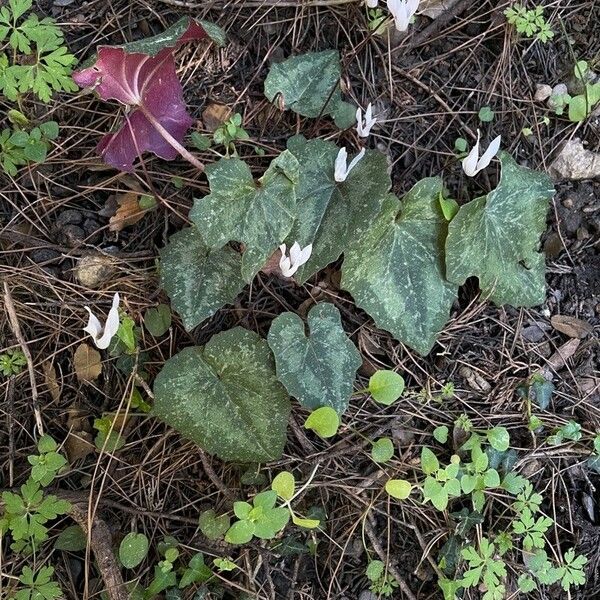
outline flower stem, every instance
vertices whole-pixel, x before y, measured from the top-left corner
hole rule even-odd
[[[199,170],[202,171],[205,169],[205,165],[201,162],[179,142],[167,131],[151,112],[147,110],[141,103],[138,107],[142,112],[151,124],[172,147],[178,151],[180,155]]]

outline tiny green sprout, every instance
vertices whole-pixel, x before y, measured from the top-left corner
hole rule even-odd
[[[447,426],[439,426],[434,429],[433,434],[434,437],[439,443],[444,444],[448,441],[449,429]]]
[[[24,368],[28,363],[25,356],[21,350],[16,350],[10,351],[10,350],[0,354],[0,372],[3,376],[8,377],[21,373]]]
[[[227,558],[214,558],[213,562],[218,569],[222,572],[227,572],[235,570],[237,566],[231,559]]]
[[[405,480],[394,479],[390,479],[385,485],[385,491],[392,497],[399,500],[403,500],[407,499],[410,495],[413,488],[411,483]]]
[[[291,515],[286,507],[276,507],[277,493],[274,489],[257,494],[251,503],[240,501],[234,503],[234,513],[239,520],[232,524],[225,536],[225,542],[238,545],[248,543],[254,536],[263,539],[272,539],[285,527]]]
[[[549,25],[546,21],[543,14],[543,6],[537,6],[530,10],[517,3],[503,12],[507,19],[508,23],[514,25],[518,33],[522,33],[527,38],[535,38],[544,44],[554,37],[554,33]]]
[[[332,437],[337,433],[340,423],[339,415],[337,413],[332,407],[320,407],[311,413],[306,420],[304,426],[307,429],[313,430],[321,437],[326,439]]]
[[[103,450],[106,452],[113,453],[123,448],[126,443],[125,437],[121,435],[113,423],[116,415],[106,415],[100,418],[96,418],[93,423],[93,428],[97,430],[97,433],[94,440],[95,445],[98,450]]]
[[[32,481],[38,482],[44,487],[48,486],[55,478],[59,472],[67,463],[66,458],[57,451],[58,446],[54,440],[48,435],[44,435],[40,439],[38,443],[39,456],[33,455],[28,456],[28,463],[32,465],[31,474]]]
[[[289,512],[293,523],[298,526],[308,529],[314,529],[320,525],[320,520],[300,517],[296,514],[292,508],[291,503],[295,495],[296,485],[295,479],[292,473],[284,471],[276,476],[273,480],[271,487],[276,493],[278,497],[284,501],[284,506]],[[307,482],[304,487],[308,486]]]
[[[404,391],[405,385],[403,377],[394,371],[386,370],[379,370],[370,377],[368,390],[376,402],[389,406],[399,399]]]
[[[384,463],[388,461],[393,457],[394,453],[394,448],[392,440],[389,438],[385,437],[377,440],[373,443],[371,451],[371,456],[374,461],[378,463]]]
[[[488,106],[484,106],[479,110],[478,117],[480,121],[484,123],[488,123],[494,120],[495,114],[493,110]]]
[[[395,578],[388,573],[385,564],[379,560],[373,560],[368,563],[365,574],[370,583],[370,591],[378,596],[387,597],[391,596],[399,585]]]
[[[205,582],[212,578],[213,575],[211,570],[205,562],[203,553],[199,552],[192,556],[182,575],[178,585],[179,589],[183,589],[193,584]]]
[[[242,115],[236,112],[231,118],[217,128],[213,135],[213,139],[215,144],[221,145],[225,146],[227,157],[231,153],[235,156],[237,153],[235,147],[235,142],[250,139],[248,134],[242,126]]]
[[[474,546],[469,546],[461,551],[461,556],[468,562],[468,568],[463,575],[461,582],[464,588],[476,587],[482,584],[486,590],[482,597],[482,600],[502,600],[505,596],[505,586],[501,583],[506,575],[506,566],[503,560],[495,558],[496,552],[496,547],[494,543],[490,542],[487,538],[483,537],[480,542],[478,551]]]
[[[455,151],[461,155],[467,152],[469,146],[467,140],[461,137],[460,137],[456,139],[454,143],[454,147]],[[459,156],[460,159],[463,156]]]
[[[575,421],[571,419],[564,425],[559,428],[555,429],[551,435],[547,439],[548,444],[553,446],[561,444],[566,441],[578,441],[582,438],[581,425]]]
[[[50,566],[46,567],[41,567],[36,573],[29,566],[24,566],[18,581],[26,588],[18,591],[12,598],[14,600],[51,600],[64,597],[62,591],[57,583],[51,580],[54,573],[54,568]]]
[[[461,486],[458,477],[460,469],[460,459],[457,455],[453,455],[449,465],[445,467],[441,466],[439,461],[435,454],[427,447],[423,447],[421,454],[421,468],[426,477],[423,484],[422,490],[424,499],[430,501],[437,510],[442,511],[446,509],[450,498],[457,497],[461,495]]]
[[[445,219],[449,222],[455,217],[459,209],[459,205],[455,199],[445,197],[441,191],[438,197],[438,199],[441,209]]]
[[[375,8],[367,10],[368,20],[368,28],[376,35],[380,35],[385,32],[386,26],[386,16],[384,12],[379,8]]]

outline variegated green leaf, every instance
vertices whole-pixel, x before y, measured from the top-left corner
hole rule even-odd
[[[296,279],[302,283],[315,273],[339,258],[350,242],[360,236],[370,227],[372,219],[377,215],[391,186],[385,156],[377,151],[367,151],[363,158],[350,173],[345,182],[336,182],[334,178],[334,163],[339,150],[334,143],[321,140],[306,140],[302,135],[289,139],[288,148],[297,158],[300,166],[297,194],[297,218],[287,239],[289,246],[296,240],[303,248],[312,242],[313,248],[310,260],[296,273]]]
[[[313,118],[332,114],[337,125],[342,128],[351,127],[355,122],[355,107],[342,101],[340,89],[341,68],[338,50],[328,50],[320,52],[311,52],[289,58],[272,66],[265,80],[264,87],[266,98],[272,102],[280,102],[284,109],[290,109],[300,115]]]
[[[443,184],[439,178],[427,178],[416,184],[403,199],[402,204],[393,194],[387,197],[380,213],[367,233],[346,250],[342,271],[342,287],[352,294],[358,306],[364,309],[374,320],[377,326],[390,332],[396,338],[424,355],[430,351],[438,334],[448,319],[450,309],[457,295],[458,286],[445,280],[444,273],[443,254],[447,225],[438,201]]]
[[[285,389],[276,379],[274,361],[267,343],[255,333],[238,327],[213,336],[205,346],[187,348],[168,360],[156,378],[154,386],[155,401],[153,411],[155,415],[206,450],[225,460],[249,462],[263,462],[280,458],[285,443],[287,426],[291,405]]]
[[[280,315],[272,322],[268,337],[268,342],[275,356],[278,378],[284,385],[289,393],[296,398],[303,406],[312,409],[328,405],[341,415],[347,408],[356,372],[362,362],[360,354],[343,330],[338,309],[332,304],[324,303],[313,306],[308,315],[309,334],[305,335],[305,328],[302,319],[294,313],[287,312]]]
[[[231,241],[243,242],[246,248],[242,256],[242,276],[249,283],[289,233],[296,215],[296,187],[298,180],[298,161],[289,151],[285,151],[273,161],[263,177],[256,183],[247,164],[238,158],[223,159],[205,168],[212,194],[200,199],[196,199],[190,215],[209,246],[214,249],[221,248]]]
[[[541,236],[545,229],[548,205],[554,191],[550,178],[546,175],[517,165],[509,154],[503,152],[500,157],[502,168],[501,180],[497,188],[486,196],[476,199],[461,207],[459,211],[450,224],[446,247],[447,276],[450,281],[461,285],[470,276],[478,276],[482,293],[499,305],[507,303],[516,306],[530,306],[541,304],[545,297],[545,258],[538,250]]]
[[[224,305],[232,302],[246,285],[241,276],[241,256],[229,247],[213,250],[209,249],[197,228],[191,227],[178,232],[171,237],[168,245],[160,251],[161,261],[161,285],[170,297],[173,307],[181,316],[185,327],[188,331],[211,316]]]

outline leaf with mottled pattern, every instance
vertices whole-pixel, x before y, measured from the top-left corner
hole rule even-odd
[[[328,50],[320,52],[311,52],[288,58],[280,63],[273,64],[264,82],[265,95],[269,101],[276,103],[280,100],[284,109],[290,109],[302,116],[315,118],[332,114],[337,125],[341,128],[351,127],[355,122],[355,114],[356,108],[342,100],[340,89],[341,68],[338,50]]]
[[[246,248],[242,256],[242,276],[249,283],[289,233],[296,215],[296,198],[295,191],[298,180],[298,160],[288,151],[284,151],[271,164],[257,184],[247,164],[238,158],[223,159],[205,168],[212,194],[196,200],[189,216],[195,222],[209,247],[213,249],[221,248],[231,241],[243,242]]]
[[[155,400],[153,414],[209,452],[225,460],[247,462],[264,462],[280,458],[285,444],[287,424],[291,407],[285,388],[276,379],[273,357],[267,343],[255,333],[238,327],[214,335],[204,347],[188,347],[168,360],[156,378],[154,386]]]
[[[343,331],[339,310],[333,305],[326,302],[313,307],[308,315],[309,334],[306,335],[303,320],[294,313],[288,312],[281,314],[273,321],[268,336],[268,342],[275,356],[278,379],[283,383],[289,393],[293,396],[304,406],[313,410],[323,406],[330,406],[340,415],[347,409],[356,372],[362,362],[359,352]]]
[[[287,239],[288,246],[296,241],[303,247],[312,243],[313,247],[310,259],[296,274],[296,278],[301,284],[318,271],[338,259],[350,242],[360,236],[370,227],[372,219],[376,217],[391,186],[385,156],[379,152],[368,150],[362,159],[350,173],[345,182],[336,182],[334,178],[334,164],[339,150],[335,143],[317,139],[308,141],[302,136],[295,136],[288,141],[288,149],[297,157],[300,167],[297,194],[297,218]]]
[[[439,178],[426,178],[416,184],[406,195],[401,203],[394,195],[388,195],[382,209],[369,231],[347,249],[342,269],[342,287],[353,295],[355,302],[373,318],[378,327],[387,330],[399,340],[425,355],[431,350],[437,335],[447,321],[450,309],[457,295],[458,286],[445,280],[444,273],[443,252],[447,223],[437,201],[443,185]]]
[[[461,207],[459,211],[450,224],[446,247],[447,278],[458,285],[463,284],[468,277],[477,276],[483,294],[499,305],[507,303],[516,306],[533,306],[543,303],[545,296],[545,258],[538,250],[540,236],[545,231],[548,205],[554,191],[550,178],[546,175],[517,165],[509,154],[503,152],[500,157],[502,168],[502,175],[498,187],[486,196],[478,198]]]
[[[191,227],[178,232],[171,237],[168,245],[160,251],[161,261],[161,285],[170,297],[173,307],[181,315],[185,329],[190,330],[212,315],[224,305],[232,302],[246,285],[241,276],[241,256],[229,247],[213,250],[209,248],[197,228]]]

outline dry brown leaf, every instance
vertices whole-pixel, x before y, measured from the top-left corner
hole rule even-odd
[[[93,441],[93,437],[89,432],[83,431],[70,431],[66,439],[64,445],[68,460],[71,464],[95,452],[95,447]]]
[[[557,350],[548,360],[548,364],[553,370],[557,371],[564,367],[566,363],[573,355],[581,343],[579,339],[571,339],[557,349]]]
[[[45,362],[42,366],[44,374],[45,383],[52,398],[54,402],[58,402],[60,400],[61,392],[61,387],[58,381],[56,371],[53,364],[50,362]]]
[[[148,210],[140,207],[140,199],[141,195],[137,192],[131,191],[116,196],[117,206],[116,213],[109,219],[109,230],[113,232],[117,232],[140,221]]]
[[[99,352],[87,344],[82,343],[77,348],[74,355],[73,362],[76,375],[79,380],[89,382],[94,381],[98,378],[102,371],[101,356]]]
[[[459,0],[421,0],[419,7],[419,14],[427,16],[433,19],[437,18],[443,13],[453,7]]]
[[[213,132],[231,116],[231,109],[225,105],[216,103],[211,103],[202,113],[202,120],[206,129]]]
[[[565,315],[554,315],[551,319],[552,326],[558,331],[572,338],[584,339],[584,338],[593,331],[593,327],[587,322],[577,318]]]

